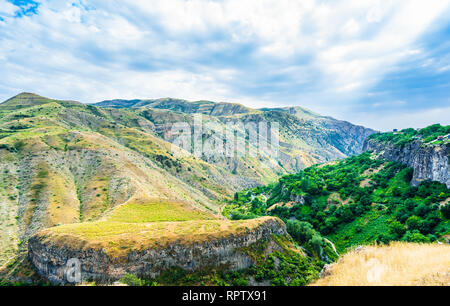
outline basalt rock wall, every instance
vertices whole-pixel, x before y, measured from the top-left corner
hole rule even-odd
[[[450,147],[444,144],[440,146],[434,145],[423,145],[419,140],[403,146],[396,146],[392,144],[379,142],[375,140],[371,139],[365,142],[364,147],[364,151],[370,150],[380,154],[380,156],[388,160],[403,163],[414,169],[414,172],[411,184],[415,186],[419,185],[422,181],[437,181],[447,185],[450,189],[450,170],[449,165]]]

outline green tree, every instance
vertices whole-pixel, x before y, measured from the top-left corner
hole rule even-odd
[[[389,224],[389,231],[395,238],[393,239],[400,239],[406,232],[406,228],[403,224],[398,221],[394,221]]]
[[[446,219],[450,219],[450,205],[448,204],[443,206],[442,205],[441,209],[440,209],[443,215]]]
[[[420,228],[422,220],[423,219],[418,216],[411,216],[406,220],[406,224],[409,230],[417,230]]]
[[[319,256],[323,255],[322,254],[322,248],[324,247],[325,243],[324,239],[319,235],[318,234],[314,234],[312,238],[310,239],[310,243],[312,247]]]

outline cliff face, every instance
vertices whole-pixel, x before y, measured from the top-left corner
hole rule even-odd
[[[382,143],[372,139],[365,141],[364,147],[364,151],[370,150],[375,152],[387,160],[401,162],[413,168],[414,172],[411,184],[415,186],[419,185],[423,181],[437,181],[447,185],[450,189],[450,172],[449,164],[450,148],[448,145],[436,146],[423,146],[419,140],[402,147],[395,146],[389,143]]]
[[[253,263],[253,259],[242,249],[260,241],[268,241],[266,253],[278,248],[272,239],[273,235],[287,235],[285,225],[280,219],[270,218],[259,226],[244,233],[195,241],[188,243],[179,243],[161,244],[154,247],[138,251],[130,251],[125,257],[115,258],[109,255],[104,248],[92,248],[77,249],[66,246],[59,245],[44,235],[36,235],[29,240],[29,258],[40,274],[55,284],[63,284],[67,282],[67,264],[70,259],[78,259],[81,265],[81,281],[94,281],[98,283],[108,283],[118,280],[128,273],[134,274],[142,278],[152,278],[156,277],[165,270],[176,267],[189,271],[196,271],[207,268],[218,267],[233,271],[249,268]]]

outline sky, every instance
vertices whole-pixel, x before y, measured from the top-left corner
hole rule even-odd
[[[223,0],[135,0],[107,1],[93,0],[59,1],[0,0],[0,102],[22,92],[32,92],[51,98],[73,100],[89,103],[110,99],[159,98],[164,97],[239,103],[252,107],[302,106],[322,114],[383,131],[395,128],[422,127],[435,123],[450,124],[450,8],[450,0],[344,0]]]

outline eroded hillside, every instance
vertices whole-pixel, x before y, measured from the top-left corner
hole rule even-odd
[[[60,236],[66,230],[76,234],[71,238],[64,233],[64,243],[80,240],[84,245],[97,244],[99,236],[105,238],[104,243],[111,243],[121,250],[127,249],[113,236],[103,237],[100,230],[107,225],[109,234],[111,226],[119,230],[118,236],[128,235],[132,238],[161,242],[168,237],[196,241],[236,234],[247,242],[233,246],[230,251],[248,245],[252,233],[246,231],[261,221],[236,222],[224,221],[220,214],[222,203],[230,198],[236,191],[270,182],[280,175],[296,171],[316,162],[336,159],[358,151],[364,137],[373,131],[314,114],[307,117],[287,110],[255,110],[236,104],[202,101],[198,102],[164,99],[148,102],[134,101],[104,103],[100,107],[72,101],[53,100],[28,93],[23,93],[0,104],[0,226],[2,230],[0,238],[0,266],[6,267],[18,255],[27,252],[29,238],[40,232]],[[223,127],[230,120],[242,123],[267,121],[280,123],[280,154],[275,158],[265,151],[256,157],[231,157],[201,156],[201,158],[171,144],[174,140],[169,133],[172,124],[178,122],[192,123],[195,114],[204,114],[203,121]],[[252,146],[245,130],[238,130],[236,136],[244,141],[246,147]],[[124,207],[133,207],[137,210],[125,210],[128,222],[115,220]],[[154,201],[166,201],[179,204],[160,207]],[[145,208],[150,216],[141,220],[138,212]],[[168,234],[148,238],[147,232]],[[281,231],[273,228],[265,237]],[[138,247],[140,241],[136,241],[132,248]],[[176,218],[184,215],[183,221]],[[40,231],[51,228],[47,233]],[[202,137],[211,136],[206,132]],[[158,219],[160,212],[164,216]]]
[[[201,101],[191,102],[179,99],[165,98],[167,99],[141,100],[115,100],[100,102],[95,105],[108,108],[126,109],[142,116],[154,123],[156,130],[160,136],[168,141],[174,141],[167,133],[173,123],[181,121],[192,122],[194,114],[202,114],[206,121],[224,124],[228,122],[242,123],[255,122],[277,122],[280,127],[280,158],[274,162],[270,161],[270,157],[262,156],[262,160],[256,163],[247,159],[235,160],[231,163],[226,160],[219,160],[220,165],[229,169],[239,172],[243,175],[252,177],[251,172],[256,170],[266,178],[266,182],[272,181],[279,174],[299,171],[313,164],[333,160],[362,152],[362,148],[365,138],[376,131],[329,117],[323,116],[300,107],[293,107],[265,109],[252,109],[239,104],[231,103],[217,103],[210,101]],[[259,171],[258,165],[261,161],[273,164],[273,173]],[[245,133],[238,133],[238,137],[245,137]],[[276,167],[279,161],[281,167]],[[250,167],[251,171],[244,171]]]
[[[30,94],[23,94],[0,105],[0,123],[1,133],[0,146],[1,196],[2,204],[1,224],[2,228],[1,253],[1,264],[6,263],[21,248],[25,248],[27,239],[42,228],[63,224],[95,220],[111,209],[135,197],[155,197],[177,199],[187,202],[200,209],[218,212],[219,207],[216,203],[243,185],[231,173],[182,152],[175,159],[171,145],[150,133],[146,133],[127,124],[130,119],[124,115],[123,124],[117,123],[99,109],[74,102],[56,101],[43,98]]]

